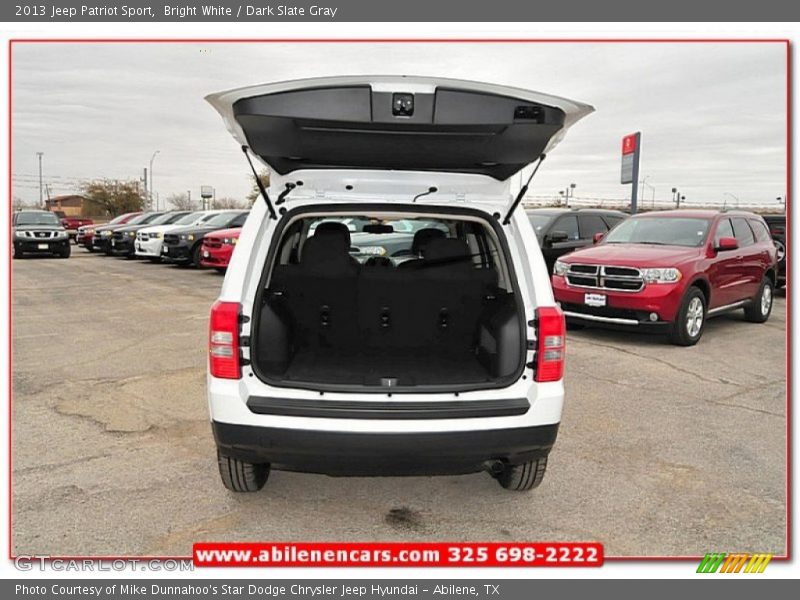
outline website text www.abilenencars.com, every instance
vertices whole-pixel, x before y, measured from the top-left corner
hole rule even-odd
[[[192,560],[188,559],[87,559],[52,558],[48,556],[21,556],[14,557],[13,564],[18,571],[44,570],[64,572],[111,572],[134,571],[153,571],[176,572],[193,571],[195,567]],[[28,593],[23,590],[19,593]]]

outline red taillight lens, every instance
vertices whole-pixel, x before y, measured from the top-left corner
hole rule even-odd
[[[540,382],[558,381],[563,377],[565,354],[565,343],[566,329],[564,315],[558,307],[541,307],[536,310],[536,319],[538,323],[536,366],[535,381]]]
[[[237,303],[216,301],[211,310],[209,330],[209,365],[211,375],[218,378],[237,379],[241,377],[239,358],[239,319],[240,305]]]

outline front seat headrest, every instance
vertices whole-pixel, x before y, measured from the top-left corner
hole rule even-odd
[[[346,250],[349,252],[351,241],[349,228],[345,224],[333,221],[328,221],[319,224],[315,229],[314,236],[311,237],[331,235],[336,235],[342,240],[342,244],[346,244]]]

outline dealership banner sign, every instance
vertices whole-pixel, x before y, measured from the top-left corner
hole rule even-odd
[[[371,21],[428,22],[568,22],[572,21],[623,22],[652,21],[681,22],[754,22],[783,22],[800,20],[800,3],[777,0],[763,0],[756,4],[736,0],[725,3],[723,12],[718,3],[687,0],[674,0],[668,3],[654,3],[637,0],[574,0],[568,3],[536,2],[486,2],[482,0],[440,0],[436,2],[409,0],[402,2],[377,2],[373,0],[322,0],[318,2],[275,3],[267,1],[253,1],[227,0],[133,3],[129,0],[107,0],[101,3],[82,2],[78,0],[61,0],[54,2],[0,3],[0,16],[4,22],[130,22],[185,21],[200,22],[235,21],[248,22],[289,21],[312,21],[367,22]]]

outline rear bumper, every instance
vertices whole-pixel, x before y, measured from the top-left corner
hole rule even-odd
[[[473,473],[483,470],[486,462],[499,460],[511,464],[517,464],[548,455],[555,442],[559,425],[554,424],[520,428],[484,430],[413,433],[371,433],[286,429],[230,424],[212,421],[212,427],[218,449],[222,454],[251,463],[270,463],[274,469],[340,475],[428,475]]]
[[[552,280],[554,297],[561,305],[566,317],[611,325],[630,326],[646,326],[651,327],[673,322],[676,318],[684,292],[684,285],[648,285],[638,292],[617,292],[606,290],[568,286],[564,277],[553,275]],[[603,307],[586,306],[585,297],[587,293],[606,296],[607,305]],[[652,312],[659,317],[654,321],[649,320]]]

